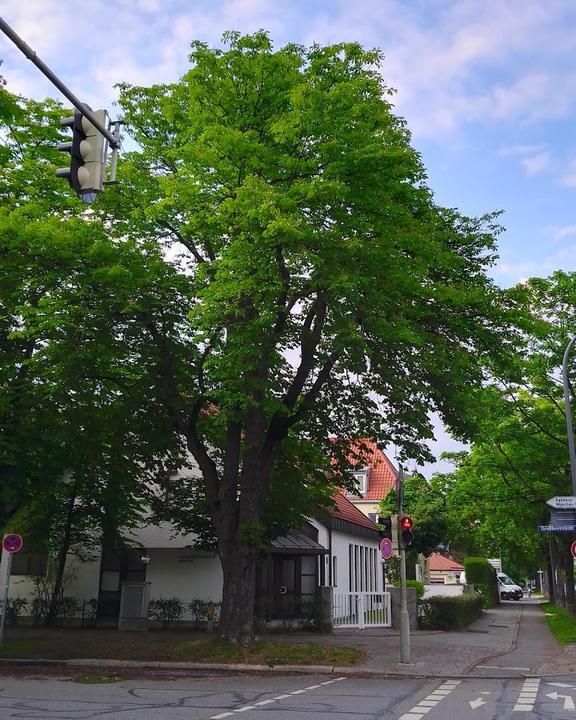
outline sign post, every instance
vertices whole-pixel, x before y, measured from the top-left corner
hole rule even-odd
[[[0,646],[3,641],[5,622],[7,612],[9,588],[13,554],[20,551],[23,545],[23,540],[20,535],[13,533],[5,536],[2,545],[2,549],[7,555],[4,590],[2,604],[2,614],[0,617]]]

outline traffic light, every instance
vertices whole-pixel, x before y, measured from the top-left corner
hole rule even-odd
[[[73,117],[61,119],[60,125],[72,128],[72,140],[58,144],[58,150],[70,153],[70,163],[68,168],[63,168],[56,171],[57,176],[67,179],[74,191],[86,202],[92,202],[103,188],[106,142],[104,136],[86,119],[80,111],[76,110]],[[103,125],[106,121],[106,110],[98,110],[93,113],[97,120]]]
[[[387,538],[392,540],[393,535],[392,520],[392,516],[379,516],[377,522],[380,527],[379,532],[381,538]]]
[[[412,533],[413,522],[411,516],[403,515],[400,519],[399,523],[400,527],[400,535],[402,543],[405,547],[412,545],[414,538],[413,531]]]

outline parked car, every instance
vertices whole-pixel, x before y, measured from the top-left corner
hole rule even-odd
[[[498,571],[497,575],[499,592],[501,600],[520,600],[523,596],[523,592],[522,588],[506,575]]]

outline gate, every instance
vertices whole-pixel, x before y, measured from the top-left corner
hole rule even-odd
[[[368,627],[391,627],[391,600],[389,592],[376,593],[364,592],[350,592],[348,593],[333,593],[332,623],[335,628],[342,627],[355,627],[361,629]]]

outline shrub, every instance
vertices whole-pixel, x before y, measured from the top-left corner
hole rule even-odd
[[[18,617],[23,609],[27,606],[27,600],[23,598],[18,597],[8,600],[7,604],[6,621],[12,625],[16,625]],[[3,602],[4,601],[0,600],[0,612],[2,608]]]
[[[479,557],[469,557],[464,559],[464,564],[467,583],[473,584],[482,597],[483,603],[486,608],[492,607],[499,602],[498,586],[496,574],[495,570],[485,558]]]
[[[188,607],[194,619],[196,626],[199,627],[202,622],[218,622],[220,615],[221,603],[196,599],[188,604]]]
[[[436,630],[453,630],[462,628],[482,615],[483,607],[482,598],[477,595],[462,595],[453,597],[445,596],[432,596],[421,603],[422,613],[419,619],[420,626],[425,629]]]
[[[155,620],[162,621],[162,628],[167,628],[172,622],[181,618],[184,611],[183,603],[175,596],[170,598],[160,598],[149,602],[149,616]]]
[[[419,581],[411,579],[406,579],[406,586],[415,588],[416,592],[417,600],[421,600],[423,597],[425,592],[425,588],[423,583]],[[394,587],[400,587],[400,580],[393,582]]]

